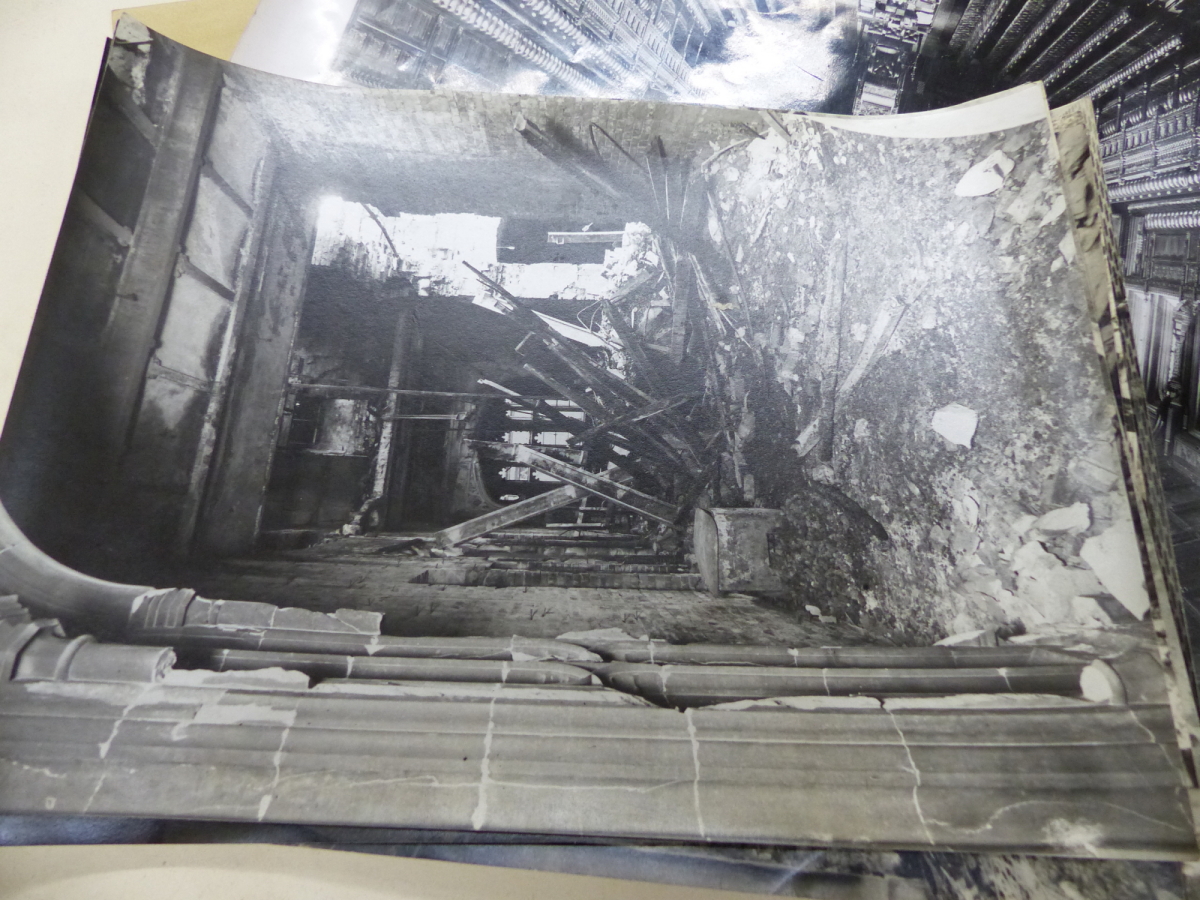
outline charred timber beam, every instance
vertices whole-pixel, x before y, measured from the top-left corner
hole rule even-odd
[[[593,419],[604,420],[610,413],[594,399],[583,390],[576,390],[562,383],[555,378],[529,363],[524,363],[522,368],[536,377],[562,397],[581,409]]]
[[[646,441],[639,442],[610,434],[605,439],[611,447],[594,444],[593,449],[603,461],[610,462],[635,477],[644,477],[666,486],[666,480],[639,462],[638,456],[651,465],[663,464],[674,467],[679,465],[673,455]],[[609,414],[585,392],[568,387],[529,363],[524,363],[523,368],[559,394],[563,399],[567,399],[593,419],[603,419]],[[573,419],[575,427],[562,430],[578,431],[581,423]],[[616,452],[612,447],[619,447],[627,451],[627,456]]]
[[[970,0],[962,14],[947,46],[952,54],[960,55],[974,30],[982,14],[987,0]]]
[[[564,507],[585,497],[588,493],[577,486],[569,484],[487,513],[434,534],[431,539],[438,546],[449,547],[505,528],[532,517]],[[629,479],[629,475],[619,475],[612,480],[625,484]]]
[[[584,390],[569,387],[530,363],[524,363],[523,368],[561,396],[581,409],[594,420],[604,420],[611,414]],[[649,448],[635,440],[609,435],[607,441],[630,452],[649,457],[653,460],[677,465],[678,461],[671,453],[651,444]],[[617,453],[610,453],[607,458],[624,469],[626,465],[633,465],[634,469],[627,469],[631,474],[638,475],[641,467],[636,467],[636,463]],[[572,432],[578,431],[581,423],[576,422]],[[644,437],[638,433],[634,437]]]
[[[1002,15],[1011,4],[1011,0],[989,0],[970,36],[966,42],[962,54],[967,57],[975,57],[988,42],[995,32],[1002,19]]]
[[[658,400],[629,413],[601,423],[569,439],[569,443],[573,445],[583,443],[624,425],[634,424],[662,414],[690,400],[693,395],[683,395]]]
[[[312,384],[292,381],[289,386],[294,389],[329,396],[339,397],[353,395],[389,395],[456,399],[483,399],[496,400],[509,399],[519,402],[531,403],[548,399],[558,399],[547,395],[509,395],[492,392],[454,392],[331,384]]]
[[[451,547],[466,541],[512,525],[529,518],[562,508],[582,498],[587,493],[573,485],[565,485],[548,492],[508,505],[438,532],[430,539],[439,547]]]
[[[682,362],[686,349],[688,323],[692,297],[696,290],[695,271],[689,265],[676,265],[671,311],[671,319],[668,344],[670,361],[677,366]]]
[[[1116,72],[1148,50],[1165,37],[1160,26],[1152,23],[1131,31],[1116,29],[1113,36],[1120,38],[1115,45],[1093,61],[1086,63],[1086,68],[1065,83],[1061,83],[1063,76],[1071,70],[1076,60],[1080,59],[1079,54],[1073,54],[1060,66],[1046,75],[1044,80],[1051,98],[1064,98],[1073,99],[1090,91],[1109,76]]]
[[[679,508],[598,474],[589,472],[523,445],[503,444],[487,444],[490,449],[502,458],[526,465],[581,488],[589,493],[610,501],[652,520],[669,525],[673,524],[682,512]]]
[[[544,336],[543,342],[553,355],[566,365],[582,382],[592,388],[597,395],[610,401],[605,405],[615,408],[617,404],[640,405],[652,401],[654,398],[625,381],[611,374],[556,337]]]
[[[622,314],[616,310],[611,301],[603,300],[602,305],[607,318],[616,332],[636,371],[653,390],[662,390],[661,380],[655,368],[650,362],[640,341]]]
[[[623,285],[609,298],[605,302],[615,306],[619,305],[629,298],[635,296],[644,288],[650,285],[660,277],[661,273],[658,269],[649,269],[640,273],[628,282]]]
[[[562,146],[559,142],[522,116],[518,116],[514,128],[527,144],[552,163],[568,172],[589,187],[612,200],[622,203],[628,202],[628,193],[624,186],[617,183],[612,173],[608,171],[602,160],[589,158],[585,159],[572,149]]]

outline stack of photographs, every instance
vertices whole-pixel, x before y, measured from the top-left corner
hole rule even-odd
[[[1196,717],[1179,512],[1163,501],[1158,457],[1186,485],[1195,437],[1194,216],[1187,199],[1197,139],[1190,86],[1189,34],[1159,41],[1178,10],[1118,11],[1063,62],[1064,42],[1089,20],[1068,2],[754,5],[361,0],[332,15],[306,55],[273,58],[264,38],[283,11],[265,4],[232,64],[202,55],[124,18],[107,52],[74,188],[0,444],[0,810],[300,828],[298,841],[336,846],[387,843],[397,852],[817,896],[959,897],[984,887],[1043,896],[1183,896],[1181,861],[1195,859]],[[1155,99],[1153,153],[1133,154],[1137,84],[1173,65],[1170,100]]]

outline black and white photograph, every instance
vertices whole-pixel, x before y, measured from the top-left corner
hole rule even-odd
[[[1040,87],[1020,88],[978,105],[902,118],[848,118],[636,100],[330,86],[264,74],[199,54],[124,19],[108,52],[71,198],[0,445],[0,647],[0,806],[6,811],[351,825],[735,844],[1055,853],[1068,856],[1185,859],[1197,852],[1189,796],[1195,712],[1178,591],[1119,288],[1091,115],[1084,106],[1051,115]]]
[[[861,11],[849,0],[643,0],[583,0],[574,3],[557,0],[360,0],[262,0],[232,58],[234,62],[265,71],[325,83],[413,89],[440,87],[463,90],[638,99],[656,99],[849,113],[854,105]],[[901,54],[907,60],[932,21],[933,0],[913,0],[881,10]]]

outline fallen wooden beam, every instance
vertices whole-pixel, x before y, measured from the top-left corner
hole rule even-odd
[[[633,296],[643,288],[655,281],[662,275],[658,269],[649,269],[642,272],[621,287],[609,298],[604,302],[616,305]]]
[[[667,525],[672,525],[682,512],[679,508],[596,473],[589,472],[523,445],[494,443],[485,445],[503,458],[526,465],[581,488],[591,494],[611,501],[642,516]]]
[[[581,499],[586,492],[570,483],[545,493],[514,503],[435,533],[431,539],[438,547],[447,548],[509,526],[534,516],[561,508]]]
[[[635,424],[670,410],[692,398],[691,394],[685,394],[656,401],[630,413],[600,423],[585,431],[581,432],[569,439],[568,443],[574,446],[612,430],[628,424]]]
[[[607,317],[617,334],[635,369],[645,380],[652,390],[661,391],[661,381],[656,370],[649,360],[640,342],[631,325],[624,319],[624,314],[616,310],[610,301],[604,300],[602,304]]]

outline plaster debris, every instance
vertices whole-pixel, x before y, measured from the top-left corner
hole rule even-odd
[[[995,629],[976,629],[954,634],[935,642],[935,646],[996,646],[996,640]]]
[[[1066,201],[1064,195],[1058,195],[1052,203],[1051,207],[1039,222],[1038,227],[1041,228],[1049,224],[1059,217],[1066,210]]]
[[[937,410],[932,417],[931,428],[948,441],[970,449],[978,422],[978,415],[974,410],[957,403],[952,403]]]
[[[1123,500],[1115,506],[1122,513],[1114,524],[1100,534],[1088,538],[1080,550],[1080,556],[1092,569],[1108,591],[1138,620],[1143,619],[1151,607],[1146,587],[1137,538],[1127,504]]]
[[[1076,249],[1074,235],[1072,232],[1068,231],[1060,242],[1058,248],[1064,259],[1067,264],[1071,264],[1074,260],[1076,255]]]
[[[1054,509],[1038,518],[1032,523],[1034,529],[1045,533],[1062,532],[1073,534],[1080,533],[1087,530],[1091,525],[1089,505],[1084,502],[1078,502],[1070,506]]]
[[[1013,169],[1015,163],[1001,150],[996,150],[967,170],[955,187],[954,193],[961,197],[977,197],[995,193],[1003,186],[1005,178]]]
[[[793,447],[798,456],[804,457],[815,447],[819,437],[819,420],[814,420],[800,432],[795,441]]]
[[[1076,596],[1093,596],[1104,592],[1104,587],[1093,572],[1083,568],[1066,565],[1037,541],[1028,541],[1013,554],[1012,567],[1017,576],[1017,594],[1047,621],[1061,621],[1069,618],[1071,608],[1070,599]]]

